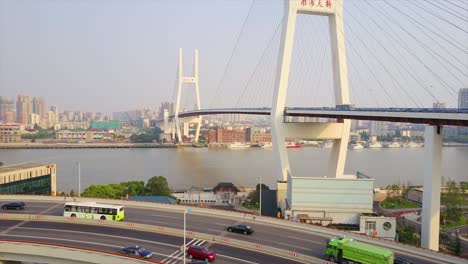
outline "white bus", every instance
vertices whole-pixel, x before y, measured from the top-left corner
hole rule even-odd
[[[101,204],[94,202],[70,202],[66,203],[65,202],[63,215],[66,217],[74,217],[91,219],[110,220],[120,221],[124,219],[125,215],[124,211],[124,207],[120,205]]]

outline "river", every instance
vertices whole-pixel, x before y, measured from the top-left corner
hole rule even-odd
[[[256,148],[235,150],[227,149],[189,148],[180,148],[176,149],[20,149],[16,150],[8,149],[0,149],[0,159],[5,165],[28,162],[45,162],[57,164],[57,190],[68,192],[72,189],[78,190],[78,170],[77,161],[81,163],[81,186],[82,190],[92,184],[99,184],[118,183],[124,181],[140,180],[145,181],[151,177],[161,175],[167,178],[171,188],[176,189],[188,188],[192,186],[205,187],[212,186],[221,181],[232,182],[238,186],[253,187],[257,182],[256,176],[261,176],[263,182],[271,187],[275,187],[275,180],[273,174],[273,153],[271,149]],[[374,178],[376,187],[401,182],[401,183],[422,184],[424,169],[424,153],[423,148],[402,148],[398,149],[377,149],[349,150],[345,170],[346,174],[355,174],[358,170]],[[330,149],[306,147],[305,148],[288,150],[292,173],[295,176],[325,176]],[[444,147],[442,159],[442,176],[458,181],[468,181],[468,147]]]

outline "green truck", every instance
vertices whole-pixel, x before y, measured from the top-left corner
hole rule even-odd
[[[330,261],[338,263],[351,263],[374,264],[394,264],[394,255],[393,251],[383,248],[367,244],[351,239],[347,237],[336,237],[328,240],[327,246],[325,250],[325,258]]]

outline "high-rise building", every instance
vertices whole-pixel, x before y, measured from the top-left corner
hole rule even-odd
[[[468,108],[468,88],[463,88],[459,90],[458,97],[458,108]]]
[[[53,123],[54,125],[59,123],[59,113],[58,106],[51,106],[50,109],[51,112],[53,112],[53,115],[48,115],[48,118],[51,125]],[[50,118],[54,117],[53,118],[53,119]]]
[[[14,104],[14,100],[10,98],[6,97],[0,96],[0,122],[7,123],[14,122],[14,117],[12,121],[12,118],[11,118],[14,114],[15,108]]]
[[[371,121],[369,125],[370,125],[370,129],[369,127],[370,132],[370,136],[381,136],[386,134],[387,130],[387,126],[386,122],[378,121]]]
[[[41,119],[46,117],[46,104],[45,100],[41,97],[34,97],[33,100],[33,113],[39,115]]]
[[[16,106],[17,122],[25,125],[30,124],[30,121],[31,113],[33,113],[33,107],[32,96],[18,95]]]
[[[159,114],[158,118],[161,119],[165,118],[164,117],[164,109],[167,109],[169,111],[169,115],[172,115],[174,112],[174,103],[169,101],[165,101],[167,102],[162,102],[159,110]]]
[[[458,108],[461,109],[468,109],[468,88],[463,88],[459,90],[458,97]],[[458,134],[467,135],[468,135],[468,127],[459,127],[458,130]]]

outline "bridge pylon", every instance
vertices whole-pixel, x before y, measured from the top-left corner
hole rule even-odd
[[[175,123],[175,133],[176,131],[178,141],[182,143],[181,119],[179,118],[180,108],[180,104],[182,93],[182,89],[184,84],[194,84],[195,89],[196,101],[196,106],[197,110],[201,110],[200,99],[199,87],[198,56],[198,49],[195,50],[194,72],[194,76],[184,76],[183,71],[183,52],[181,47],[179,50],[178,77],[177,76],[178,82],[175,109],[174,115]],[[187,121],[187,123],[195,122],[197,125],[194,141],[198,142],[200,131],[202,117],[199,116],[194,119]],[[186,125],[184,129],[188,129]],[[187,135],[189,131],[185,131]]]
[[[335,101],[336,105],[344,105],[350,103],[349,95],[343,21],[343,0],[312,1],[296,0],[285,0],[284,17],[281,42],[279,52],[277,74],[273,99],[271,117],[273,148],[275,159],[278,187],[278,198],[279,206],[283,208],[287,203],[283,197],[289,197],[290,189],[286,184],[291,173],[285,142],[286,137],[303,137],[322,139],[333,139],[333,143],[327,177],[336,178],[343,178],[349,138],[351,121],[346,119],[339,120],[335,123],[286,123],[284,112],[287,94],[297,15],[313,15],[328,16],[334,86]]]

